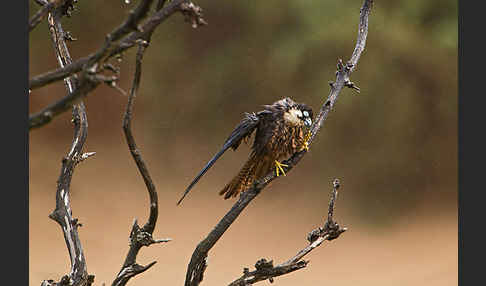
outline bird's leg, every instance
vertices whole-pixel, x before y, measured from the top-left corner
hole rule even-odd
[[[283,175],[286,176],[285,172],[282,167],[288,167],[288,165],[286,164],[280,163],[279,161],[275,160],[275,164],[276,176],[280,176],[280,173],[278,172],[282,172]]]

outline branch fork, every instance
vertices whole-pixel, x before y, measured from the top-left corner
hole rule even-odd
[[[229,284],[231,286],[244,286],[253,284],[259,281],[268,280],[272,283],[274,277],[284,275],[306,267],[309,261],[302,258],[326,240],[330,241],[337,238],[348,229],[346,228],[341,228],[333,219],[335,205],[335,201],[337,197],[337,192],[339,188],[339,180],[335,179],[333,183],[333,189],[329,205],[328,216],[324,225],[324,227],[320,227],[312,231],[306,236],[310,244],[308,246],[301,250],[293,257],[287,261],[276,266],[274,266],[272,260],[268,261],[264,258],[257,261],[255,265],[255,270],[250,272],[248,268],[244,268],[243,272],[243,276]]]

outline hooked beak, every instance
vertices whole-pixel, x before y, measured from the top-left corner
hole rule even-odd
[[[312,119],[310,118],[306,118],[304,122],[304,125],[309,128],[312,124]]]

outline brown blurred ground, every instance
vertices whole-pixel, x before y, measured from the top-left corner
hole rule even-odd
[[[399,3],[377,2],[371,18],[367,47],[351,79],[363,90],[358,96],[345,89],[307,157],[287,177],[277,180],[251,204],[211,251],[204,285],[223,285],[240,276],[244,267],[250,267],[262,257],[279,262],[290,257],[306,244],[305,235],[324,221],[332,178],[341,178],[342,187],[337,204],[336,219],[351,229],[340,238],[317,249],[309,255],[311,263],[307,269],[276,279],[277,285],[356,285],[457,285],[457,104],[457,9],[455,1],[413,1]],[[198,1],[210,26],[195,31],[176,14],[158,29],[145,56],[141,90],[135,106],[134,133],[158,189],[161,203],[155,238],[171,237],[175,241],[141,250],[139,261],[142,265],[156,259],[159,264],[130,282],[138,285],[168,284],[181,286],[190,256],[196,245],[213,227],[234,201],[223,201],[216,193],[238,171],[250,148],[245,146],[237,152],[228,152],[199,183],[180,208],[175,203],[190,180],[217,150],[245,111],[257,111],[261,106],[286,96],[318,108],[328,94],[328,80],[333,80],[336,60],[349,57],[354,45],[360,1],[229,1],[206,1]],[[143,183],[127,150],[121,130],[121,119],[127,99],[106,87],[99,87],[86,101],[90,126],[86,151],[97,151],[97,156],[78,166],[72,181],[72,206],[74,215],[83,223],[80,233],[90,273],[96,275],[95,284],[110,283],[118,272],[128,248],[128,235],[134,217],[144,222],[148,214],[148,200]],[[30,132],[30,285],[38,285],[42,279],[58,279],[69,270],[68,254],[59,227],[46,216],[54,209],[55,188],[61,161],[72,139],[70,114],[66,113],[45,127]],[[102,43],[104,34],[118,24],[129,8],[120,1],[80,2],[78,12],[63,22],[78,40],[70,45],[73,57],[78,58],[92,52]],[[30,74],[34,75],[57,67],[47,30],[43,22],[30,36]],[[35,111],[66,94],[63,85],[59,83],[51,87],[34,90],[30,98],[30,110]],[[124,55],[120,86],[128,91],[134,68],[134,51]],[[37,6],[31,0],[32,14]]]

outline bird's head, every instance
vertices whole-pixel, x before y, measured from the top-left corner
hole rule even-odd
[[[284,115],[284,119],[289,123],[294,126],[304,126],[308,128],[312,125],[312,123],[313,113],[311,108],[305,104],[302,103],[298,104],[297,103],[292,105],[285,111]]]

